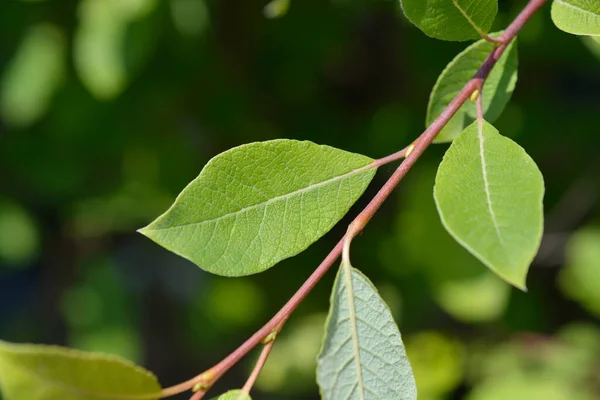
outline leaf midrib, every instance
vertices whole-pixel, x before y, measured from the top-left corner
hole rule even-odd
[[[501,245],[506,255],[508,256],[508,252],[501,233],[496,217],[493,206],[487,173],[487,165],[485,155],[484,145],[483,126],[483,119],[478,119],[477,123],[480,158],[481,160],[482,172],[484,184],[484,189],[486,196],[487,203],[492,222]]]
[[[140,230],[142,232],[177,229],[182,228],[187,226],[203,224],[214,222],[244,213],[251,210],[262,207],[266,207],[270,204],[312,191],[321,187],[337,181],[340,181],[376,167],[372,161],[371,163],[342,175],[337,176],[318,183],[314,184],[308,186],[283,195],[277,196],[257,204],[245,207],[239,210],[232,212],[210,219],[165,227],[155,228],[151,225]],[[177,202],[172,206],[173,207],[177,206]],[[169,210],[164,214],[167,215],[170,210]]]
[[[452,2],[455,7],[467,21],[471,26],[480,36],[480,37],[485,38],[487,35],[471,18],[461,6],[459,5],[457,0],[452,0]]]
[[[359,387],[359,395],[361,400],[364,400],[364,393],[365,389],[362,376],[360,356],[360,347],[358,339],[358,330],[356,322],[357,320],[355,306],[352,276],[352,266],[345,262],[342,266],[344,273],[344,278],[346,285],[346,294],[348,301],[349,317],[351,328],[351,334],[353,347],[355,364],[357,371],[357,383]]]

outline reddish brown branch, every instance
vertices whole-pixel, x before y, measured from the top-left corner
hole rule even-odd
[[[409,147],[382,159],[376,160],[377,166],[399,159],[406,155],[403,161],[379,191],[352,223],[353,228],[342,238],[305,282],[276,315],[235,350],[220,362],[210,369],[184,383],[163,390],[162,397],[173,395],[190,389],[199,383],[210,386],[274,330],[282,326],[293,312],[333,264],[340,257],[345,239],[352,237],[366,226],[380,207],[450,119],[470,97],[474,91],[480,89],[492,69],[507,47],[524,25],[532,16],[547,0],[531,0],[504,32],[500,39],[502,44],[493,50],[470,81],[463,88],[437,118]]]

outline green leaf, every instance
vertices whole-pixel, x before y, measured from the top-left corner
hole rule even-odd
[[[217,397],[215,397],[211,400],[252,400],[250,396],[249,395],[242,392],[242,390],[231,390]]]
[[[228,276],[239,276],[262,272],[278,262],[301,252],[332,228],[364,191],[375,173],[371,158],[326,146],[291,140],[275,140],[248,144],[231,149],[210,160],[198,177],[185,188],[168,211],[140,232],[161,245],[212,273]]]
[[[102,397],[107,398],[123,398],[127,396],[156,393],[156,400],[160,397],[161,388],[154,375],[138,366],[117,357],[83,352],[54,346],[21,344],[16,344],[0,341],[0,387],[5,400],[19,400],[23,399],[34,400],[97,400]]]
[[[493,44],[484,40],[480,40],[467,48],[453,59],[446,67],[439,77],[431,93],[427,110],[426,125],[429,126],[441,113],[474,75],[494,48]],[[485,82],[482,95],[485,120],[493,122],[499,117],[509,100],[516,86],[517,78],[518,59],[516,42],[514,40],[506,49],[492,70]],[[458,111],[436,137],[435,142],[448,142],[453,140],[469,125],[477,118],[475,102],[467,101]],[[499,36],[498,33],[491,36]]]
[[[488,267],[508,282],[525,291],[525,280],[528,268],[540,244],[543,227],[543,198],[544,190],[543,177],[534,162],[521,147],[511,140],[500,135],[494,127],[485,121],[478,121],[469,126],[451,145],[439,167],[434,188],[434,197],[443,224],[454,238]]]
[[[482,37],[491,27],[498,10],[498,0],[399,0],[407,18],[427,35],[433,38],[451,41],[464,41]]]
[[[413,400],[417,398],[415,382],[399,331],[390,311],[371,282],[351,265],[343,263],[338,272],[333,289],[324,342],[318,360],[317,379],[324,400],[377,399]]]
[[[596,0],[553,0],[551,11],[552,20],[558,28],[568,33],[580,35],[600,36],[600,2]]]

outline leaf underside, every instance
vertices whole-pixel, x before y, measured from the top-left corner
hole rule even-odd
[[[21,344],[16,344],[0,341],[0,388],[5,400],[57,400],[97,400],[101,398],[119,399],[126,396],[157,393],[155,399],[160,397],[161,388],[155,376],[146,370],[118,357],[89,353],[53,346]]]
[[[426,126],[431,125],[475,74],[494,48],[493,44],[485,40],[480,40],[468,47],[451,61],[440,75],[431,93],[427,109]],[[511,97],[517,82],[518,55],[516,41],[512,41],[506,49],[490,73],[484,84],[482,96],[484,116],[487,121],[494,122],[500,115]],[[476,104],[468,100],[457,112],[435,138],[435,143],[452,141],[469,125],[476,119]],[[497,33],[490,36],[497,37],[501,33]]]
[[[452,143],[439,167],[434,188],[435,201],[443,224],[455,239],[499,276],[518,288],[525,289],[525,280],[528,268],[540,244],[543,227],[543,198],[544,190],[543,177],[534,162],[518,144],[503,136],[489,123],[482,121],[473,123]]]
[[[399,331],[389,310],[370,281],[357,270],[348,265],[342,265],[336,278],[331,299],[331,306],[326,327],[326,335],[318,360],[317,379],[324,400],[344,400],[385,399],[408,400],[416,399],[416,388],[409,361],[406,355]]]
[[[304,250],[334,226],[361,195],[375,174],[375,169],[369,166],[373,160],[364,156],[317,144],[292,140],[275,140],[248,144],[227,151],[210,160],[198,177],[185,188],[168,211],[140,232],[166,248],[188,259],[209,272],[227,276],[239,276],[262,272],[280,261]]]

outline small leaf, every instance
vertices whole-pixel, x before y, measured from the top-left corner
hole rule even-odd
[[[596,0],[554,0],[552,4],[551,13],[552,20],[557,27],[565,32],[577,35],[581,35],[600,36],[600,2]]]
[[[242,391],[243,390],[232,390],[211,399],[212,400],[252,400],[250,396]]]
[[[543,196],[544,192],[543,177],[534,162],[521,147],[511,140],[500,135],[494,127],[485,121],[478,121],[469,126],[451,145],[439,167],[434,188],[434,196],[442,222],[451,235],[476,257],[506,281],[524,290],[527,270],[540,244],[543,227]]]
[[[168,211],[140,232],[166,248],[188,259],[207,271],[220,275],[239,276],[262,272],[278,262],[301,252],[331,229],[365,190],[375,172],[370,158],[326,146],[291,140],[274,140],[239,146],[223,153],[210,160],[198,177],[185,188]]]
[[[19,400],[23,399],[34,400],[97,400],[102,397],[116,399],[128,396],[157,393],[155,399],[160,397],[161,388],[154,375],[138,366],[117,357],[83,352],[54,346],[17,344],[0,341],[0,387],[5,400]]]
[[[324,343],[318,361],[317,378],[324,400],[379,399],[412,400],[417,398],[415,382],[399,331],[389,309],[368,279],[349,264],[342,264],[337,275],[333,290]]]
[[[492,25],[498,10],[498,0],[493,0],[399,0],[407,18],[427,35],[433,38],[450,41],[464,41],[479,38],[488,32]]]
[[[446,67],[439,77],[431,93],[428,106],[426,121],[428,127],[435,120],[473,76],[494,48],[493,44],[485,40],[480,40],[470,46],[454,58]],[[517,79],[518,58],[516,42],[514,40],[506,49],[492,70],[484,84],[482,97],[485,120],[493,122],[499,117],[511,97],[516,85]],[[477,118],[475,102],[467,101],[459,110],[437,136],[434,142],[448,142],[454,139],[469,125]],[[500,33],[491,35],[497,37]]]

